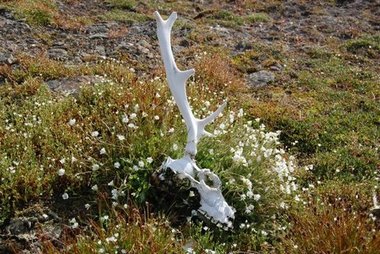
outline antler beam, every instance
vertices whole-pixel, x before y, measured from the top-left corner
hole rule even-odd
[[[172,27],[177,17],[177,13],[173,12],[166,21],[162,19],[159,13],[155,12],[157,24],[157,34],[159,41],[161,53],[165,68],[170,90],[185,121],[188,131],[187,145],[184,151],[192,157],[196,156],[197,150],[196,146],[198,142],[203,135],[212,135],[205,131],[205,126],[215,120],[215,119],[222,111],[226,105],[226,102],[221,105],[213,114],[204,119],[199,119],[195,118],[190,108],[186,93],[186,80],[195,73],[195,69],[191,69],[184,71],[179,70],[175,62],[171,47],[170,36]]]

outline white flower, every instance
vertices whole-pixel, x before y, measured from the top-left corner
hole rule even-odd
[[[115,242],[118,240],[113,236],[106,238],[106,242]]]
[[[68,123],[71,127],[72,126],[75,125],[76,121],[76,119],[70,119]]]
[[[59,162],[62,164],[66,163],[65,162],[65,158],[62,158]]]
[[[106,154],[106,149],[104,148],[103,147],[100,151],[100,155],[102,155]]]
[[[90,204],[86,203],[85,206],[85,207],[87,211],[90,207]]]
[[[144,118],[148,116],[149,115],[145,112],[142,112],[142,117]]]
[[[98,137],[99,133],[98,131],[93,131],[92,133],[91,131],[91,136],[94,137]]]
[[[79,224],[77,222],[75,218],[71,218],[73,219],[69,220],[70,225],[71,223],[71,228],[75,228],[73,229],[78,228]]]
[[[147,163],[151,164],[153,162],[153,158],[151,157],[149,157],[146,159]]]
[[[122,122],[124,123],[128,123],[129,121],[129,119],[127,115],[124,115],[122,118]]]
[[[132,123],[131,123],[127,125],[129,126],[127,127],[132,128],[136,128],[136,125]]]
[[[117,189],[113,189],[111,192],[112,196],[112,199],[117,200],[118,196],[118,190]]]
[[[115,162],[114,165],[114,167],[118,169],[119,167],[120,169],[120,165],[121,166],[119,162]]]
[[[154,120],[159,120],[160,119],[158,115],[155,115],[154,118]]]
[[[138,166],[142,168],[143,166],[144,168],[144,164],[145,165],[143,161],[139,161],[138,164]]]
[[[130,116],[130,119],[133,119],[137,117],[137,114],[136,113],[132,113]]]
[[[237,116],[240,118],[241,117],[244,115],[244,112],[242,108],[240,108]]]
[[[65,192],[62,196],[63,199],[66,200],[69,198],[69,195]]]
[[[169,133],[173,133],[174,132],[174,128],[170,128],[168,131]]]
[[[92,167],[92,171],[96,171],[101,167],[97,164],[93,164]]]
[[[58,174],[59,176],[63,176],[65,173],[65,169],[62,168],[58,170]]]
[[[109,182],[108,185],[109,186],[114,186],[114,181],[113,180]]]
[[[261,199],[261,195],[259,194],[255,194],[254,196],[254,200],[257,201],[259,201]]]
[[[117,138],[121,141],[125,140],[125,136],[123,135],[117,135]]]
[[[174,151],[178,150],[178,145],[177,144],[173,144],[172,148]]]
[[[91,190],[92,189],[94,191],[98,191],[98,187],[99,186],[96,185],[92,186]]]

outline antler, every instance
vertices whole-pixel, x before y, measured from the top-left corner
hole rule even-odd
[[[185,153],[191,157],[195,156],[197,152],[197,143],[203,135],[212,135],[205,130],[205,126],[215,120],[215,119],[222,111],[226,105],[226,101],[213,113],[209,116],[203,119],[198,119],[194,117],[189,104],[186,93],[186,80],[195,73],[195,69],[191,69],[184,71],[179,70],[175,62],[171,47],[170,36],[172,27],[177,17],[177,13],[173,12],[167,20],[163,20],[159,13],[156,10],[155,15],[157,23],[157,34],[159,41],[160,49],[166,72],[170,90],[177,104],[181,114],[183,116],[188,132],[187,143],[185,149]]]
[[[173,160],[169,157],[163,165],[164,169],[169,168],[180,175],[180,177],[188,179],[193,187],[197,189],[200,195],[200,205],[199,212],[202,213],[218,223],[225,224],[227,228],[232,227],[231,219],[234,219],[234,209],[228,205],[223,196],[221,190],[221,182],[218,176],[207,169],[202,169],[197,166],[194,159],[197,152],[197,144],[202,136],[207,135],[212,136],[205,130],[205,126],[215,120],[222,111],[226,105],[225,101],[217,110],[207,117],[203,119],[198,119],[194,117],[189,104],[186,93],[186,82],[189,77],[194,74],[195,70],[191,69],[184,71],[179,70],[175,62],[171,47],[170,36],[172,27],[177,17],[177,13],[173,12],[167,20],[163,20],[158,12],[155,13],[157,24],[157,34],[159,42],[161,54],[165,68],[170,90],[184,120],[188,130],[187,143],[185,149],[185,155],[180,159]],[[206,184],[207,179],[213,182],[212,187]]]

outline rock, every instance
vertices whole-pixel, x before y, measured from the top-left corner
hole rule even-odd
[[[4,84],[5,84],[5,77],[1,75],[0,76],[0,86]],[[0,251],[0,253],[1,253],[1,252]]]
[[[11,65],[17,63],[17,60],[12,54],[8,53],[0,53],[0,65],[5,64]]]
[[[16,235],[23,234],[29,232],[32,228],[32,223],[29,219],[22,217],[18,218],[12,218],[10,222],[6,229],[10,233],[8,234]]]
[[[189,47],[191,45],[189,40],[185,39],[184,39],[180,41],[179,45],[183,47]]]
[[[104,46],[99,46],[101,45],[95,47],[95,52],[101,56],[106,56],[106,50]]]
[[[280,65],[282,64],[275,63],[274,65],[270,66],[270,70],[273,71],[274,71],[278,72],[282,70],[284,68]]]
[[[272,82],[276,79],[275,78],[274,73],[263,70],[258,72],[253,73],[248,76],[248,82],[250,87],[254,87],[255,88],[259,87],[263,87]]]
[[[49,58],[55,59],[58,60],[62,60],[67,59],[68,55],[68,53],[65,49],[61,48],[52,48],[48,50],[48,54]]]
[[[140,41],[139,41],[138,45],[139,45],[146,48],[151,48],[151,44],[149,44],[146,40],[142,40]]]
[[[375,207],[371,209],[371,212],[375,217],[380,218],[380,207]]]
[[[42,254],[42,242],[48,240],[56,246],[63,247],[59,240],[61,238],[63,231],[63,226],[61,223],[61,219],[53,212],[50,209],[42,207],[38,205],[33,205],[35,206],[28,207],[21,211],[17,211],[16,216],[11,219],[4,229],[0,229],[0,253],[29,253]]]
[[[211,30],[216,32],[221,36],[228,36],[230,33],[229,29],[221,26],[219,25],[215,25],[217,26],[211,27]]]
[[[0,9],[0,16],[2,16],[7,19],[11,20],[14,19],[12,12],[11,12],[8,10],[2,7]]]
[[[139,51],[145,54],[148,54],[150,52],[149,49],[140,45],[137,46],[137,47]]]
[[[116,46],[117,51],[118,50],[123,49],[128,49],[128,46],[126,42],[122,41],[123,42],[119,43],[120,44]]]
[[[98,83],[103,83],[109,81],[104,78],[99,76],[80,76],[76,77],[66,78],[60,79],[50,80],[46,82],[49,88],[54,91],[57,92],[64,93],[62,94],[68,95],[73,94],[73,95],[77,94],[81,86],[90,85],[92,85]]]
[[[92,34],[88,37],[91,39],[108,39],[108,34],[104,33],[94,33],[96,34]]]
[[[239,51],[244,51],[252,49],[252,42],[242,41],[240,41],[236,44],[235,49]]]

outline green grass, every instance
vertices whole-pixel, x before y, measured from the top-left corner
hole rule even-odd
[[[182,253],[184,246],[189,246],[198,253],[254,252],[259,253],[313,253],[320,252],[375,253],[380,248],[378,223],[369,216],[373,193],[378,194],[380,90],[378,60],[380,49],[378,35],[362,34],[343,43],[330,39],[321,47],[306,47],[299,51],[288,50],[280,43],[265,45],[254,42],[244,51],[232,57],[224,49],[191,46],[187,54],[192,56],[205,50],[219,54],[200,54],[194,62],[197,75],[188,89],[191,104],[197,115],[206,115],[227,97],[229,102],[226,112],[209,129],[221,133],[216,138],[201,140],[197,157],[197,164],[218,173],[223,183],[223,193],[227,201],[237,209],[234,230],[226,232],[208,221],[191,216],[191,211],[197,208],[199,198],[188,182],[175,180],[169,172],[164,175],[168,181],[160,181],[157,174],[166,157],[180,158],[186,139],[186,130],[163,77],[140,78],[128,70],[127,64],[105,61],[72,67],[41,57],[33,58],[19,54],[20,68],[0,67],[0,74],[8,80],[0,89],[0,227],[4,225],[24,207],[36,204],[55,210],[69,229],[64,238],[66,248],[61,249],[48,241],[43,244],[45,253],[90,253],[102,251],[112,253],[125,249],[132,253]],[[218,39],[216,34],[207,33],[209,24],[219,24],[233,29],[261,22],[271,22],[270,9],[281,8],[279,0],[262,3],[235,3],[240,6],[255,9],[254,13],[238,12],[231,8],[205,10],[195,23],[178,20],[173,29],[189,32],[185,35],[191,42],[202,43]],[[95,18],[133,23],[151,20],[150,14],[154,9],[187,13],[194,6],[189,2],[144,2],[107,0],[111,9]],[[9,1],[5,5],[34,26],[62,25],[62,17],[52,1]],[[99,75],[107,77],[108,82],[84,87],[74,96],[67,97],[49,90],[44,81],[83,75]],[[267,88],[246,90],[241,75],[276,66],[284,68],[276,73],[276,81]],[[273,169],[274,165],[292,171],[281,180]],[[80,225],[73,229],[73,217]],[[220,7],[227,3],[221,0]],[[289,195],[287,189],[293,189]]]
[[[137,4],[137,2],[133,0],[107,0],[106,2],[110,4],[113,8],[122,9],[133,10],[134,6],[135,8]]]
[[[351,53],[364,54],[371,58],[376,58],[380,53],[380,36],[378,35],[376,36],[368,36],[356,39],[353,39],[349,41],[345,44],[346,49]]]
[[[246,21],[250,23],[263,22],[263,23],[268,22],[271,20],[270,16],[268,14],[264,13],[252,13],[254,14],[249,14],[249,15],[245,17]]]
[[[271,122],[275,128],[283,130],[282,140],[286,145],[306,159],[310,163],[315,164],[316,176],[322,179],[330,179],[336,177],[352,180],[372,176],[379,164],[376,154],[378,147],[377,141],[379,137],[378,127],[379,117],[379,104],[376,100],[380,93],[378,74],[372,71],[376,66],[368,65],[361,67],[347,63],[345,57],[351,57],[344,52],[335,52],[313,50],[307,53],[309,57],[295,64],[291,62],[287,71],[291,76],[295,71],[291,68],[299,68],[296,79],[283,76],[285,83],[283,88],[279,87],[272,90],[272,103],[264,103],[252,111]],[[260,114],[266,107],[270,107],[273,113]],[[264,91],[258,91],[262,96],[266,96]],[[368,56],[364,53],[364,62]],[[244,62],[238,58],[240,64]],[[286,105],[283,100],[286,96]]]
[[[125,22],[129,24],[132,24],[138,22],[142,22],[147,21],[151,19],[152,18],[146,15],[134,12],[131,12],[118,9],[114,9],[114,10],[109,11],[99,17],[102,19],[107,20],[111,20]]]
[[[16,15],[20,18],[25,18],[28,23],[35,26],[45,26],[50,25],[54,23],[54,16],[57,15],[57,6],[52,2],[48,0],[39,1],[33,0],[19,1],[15,0],[13,1],[9,1],[4,4],[5,7],[9,7],[16,12]]]
[[[249,118],[232,101],[223,118],[217,120],[213,128],[220,133],[217,138],[203,140],[199,146],[198,162],[200,166],[210,168],[219,175],[224,183],[223,188],[227,201],[237,209],[233,233],[225,232],[211,223],[207,235],[203,234],[205,227],[199,222],[187,222],[198,203],[191,198],[189,183],[173,188],[164,181],[158,184],[152,183],[152,176],[168,155],[178,159],[182,154],[186,137],[186,131],[165,83],[160,77],[150,80],[139,80],[122,65],[106,61],[93,66],[83,66],[74,70],[67,68],[58,68],[59,62],[40,59],[41,66],[25,57],[21,62],[23,72],[8,70],[8,83],[0,88],[0,108],[3,113],[0,118],[1,153],[0,168],[0,201],[2,205],[0,212],[0,222],[5,223],[20,207],[30,203],[51,203],[61,208],[58,213],[70,224],[73,215],[82,225],[93,221],[95,228],[89,231],[84,229],[82,238],[67,240],[67,244],[75,246],[78,253],[85,253],[91,249],[102,248],[89,240],[95,238],[104,239],[103,229],[109,234],[119,233],[126,242],[125,248],[149,253],[154,248],[164,253],[167,239],[171,229],[164,230],[162,237],[155,235],[154,246],[145,248],[143,242],[147,241],[150,230],[139,231],[142,226],[127,229],[117,214],[126,205],[143,210],[147,205],[155,215],[163,214],[171,223],[184,232],[173,244],[173,248],[191,236],[197,249],[219,249],[221,253],[235,248],[245,250],[261,249],[264,242],[283,232],[282,225],[288,224],[282,203],[290,205],[292,196],[284,193],[280,189],[293,184],[294,178],[279,178],[272,166],[277,163],[284,164],[285,170],[292,168],[291,160],[279,150],[278,133],[266,132],[265,127],[254,121],[248,122]],[[209,67],[200,69],[198,80],[188,91],[196,115],[206,116],[216,106],[204,106],[197,101],[209,101],[211,105],[220,103],[225,96],[237,93],[238,80],[227,90],[223,84],[230,84],[235,77],[222,56],[210,55],[199,61],[196,65]],[[63,97],[50,91],[42,80],[83,74],[106,74],[110,82],[83,87],[77,96]],[[101,218],[113,211],[116,213],[109,225],[102,224]],[[86,203],[93,207],[84,215],[74,215],[76,210],[83,210]],[[129,234],[141,234],[142,239],[126,239]],[[108,250],[116,250],[116,244],[102,246]],[[136,241],[142,241],[141,248],[134,249]],[[149,221],[142,221],[143,228],[150,227]],[[47,243],[46,248],[54,253],[54,247]],[[215,59],[220,59],[213,67],[209,65]],[[210,79],[199,79],[205,75]]]

